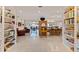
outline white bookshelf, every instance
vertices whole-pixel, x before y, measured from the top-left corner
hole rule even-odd
[[[79,51],[79,7],[76,7],[76,13],[75,11],[76,15],[75,17],[76,19],[76,30],[75,33],[76,31],[76,35],[75,46],[76,46],[75,49],[78,53]]]
[[[15,16],[12,12],[12,10],[8,9],[6,9],[7,7],[4,9],[4,51],[6,51],[16,43],[16,38],[15,31],[16,33],[15,24]],[[14,22],[14,23],[13,24],[13,22]]]
[[[75,17],[74,11],[75,11],[73,6],[70,6],[66,8],[64,15],[64,27],[63,25],[64,29],[63,27],[64,32],[63,33],[63,37],[64,45],[69,48],[73,51],[74,51],[74,46],[75,36],[74,31],[75,33],[75,19],[74,15]]]

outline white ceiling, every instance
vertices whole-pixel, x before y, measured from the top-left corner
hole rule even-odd
[[[67,7],[61,6],[45,6],[38,8],[40,7],[34,6],[15,6],[17,7],[13,6],[7,6],[9,7],[5,7],[10,9],[14,11],[15,11],[15,13],[18,19],[19,18],[20,19],[29,21],[30,20],[39,20],[40,17],[45,17],[46,19],[50,19],[50,21],[57,20],[55,21],[59,21],[63,20],[65,8]]]

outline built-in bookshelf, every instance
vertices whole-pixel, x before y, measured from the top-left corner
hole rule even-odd
[[[76,22],[77,26],[76,30],[77,29],[76,33],[77,31],[77,35],[76,44],[76,51],[78,51],[79,53],[79,7],[76,7],[76,12],[77,16],[76,14],[77,24]]]
[[[8,51],[6,50],[8,49],[14,45],[15,43],[15,27],[14,29],[15,25],[15,16],[10,9],[5,9],[4,12],[4,16],[5,14],[4,19],[4,51]]]
[[[64,44],[73,51],[74,51],[74,45],[75,37],[73,36],[75,36],[74,32],[75,26],[74,22],[75,20],[74,7],[72,6],[70,6],[66,8],[64,15],[65,16],[64,19]]]

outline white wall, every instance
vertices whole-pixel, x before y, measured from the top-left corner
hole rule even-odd
[[[39,21],[39,19],[42,15],[43,16],[48,20],[48,22],[58,21],[62,21],[64,18],[64,12],[66,7],[62,6],[46,6],[48,7],[44,6],[41,8],[40,8],[36,6],[35,7],[31,6],[15,6],[17,7],[13,6],[11,7],[7,7],[5,8],[10,8],[10,9],[15,11],[16,17],[17,19],[19,16],[19,21],[20,19],[25,21],[24,24],[25,22],[25,26],[26,24],[28,28],[30,26],[28,24],[32,22],[33,21]]]

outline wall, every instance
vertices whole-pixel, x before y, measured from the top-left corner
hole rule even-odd
[[[53,22],[53,20],[58,22],[61,21],[61,23],[64,18],[64,13],[66,6],[45,6],[41,8],[40,8],[36,6],[29,6],[31,7],[25,6],[18,6],[14,7],[16,6],[10,6],[12,7],[8,7],[6,8],[11,8],[9,9],[16,11],[14,12],[16,15],[16,20],[20,20],[24,20],[25,26],[29,27],[29,24],[33,21],[39,21],[39,18],[43,16],[47,19],[49,19],[48,22]],[[19,18],[20,19],[18,19],[18,18]],[[58,23],[58,25],[59,25],[59,24]]]

